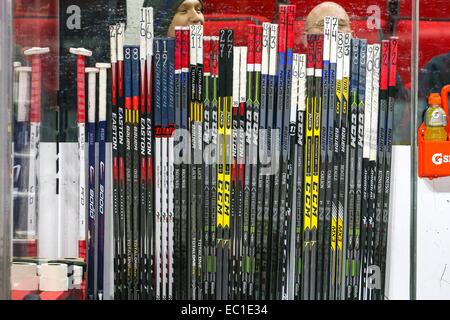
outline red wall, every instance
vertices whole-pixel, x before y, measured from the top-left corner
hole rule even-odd
[[[57,90],[58,86],[58,68],[59,46],[58,35],[59,31],[58,22],[58,0],[16,0],[14,3],[14,31],[15,43],[22,51],[28,48],[37,46],[44,47],[50,47],[50,54],[44,56],[43,65],[43,79],[46,79],[43,83],[44,87],[51,91]]]
[[[58,0],[15,0],[14,5],[14,23],[16,43],[23,49],[33,46],[49,46],[52,52],[45,61],[46,87],[57,88],[57,77],[51,76],[59,73],[57,60],[58,54]],[[235,29],[236,45],[245,45],[246,33],[246,25],[255,22],[259,24],[265,21],[276,21],[276,0],[209,0],[205,2],[206,34],[216,34],[221,27],[231,27]],[[421,68],[434,56],[450,52],[450,11],[449,0],[421,0],[420,7],[420,42],[419,65]],[[411,26],[410,18],[412,10],[411,0],[400,0],[400,13],[401,19],[398,25],[398,34],[400,38],[399,71],[405,83],[410,82]],[[349,1],[335,0],[349,12],[352,22],[352,27],[357,37],[366,38],[371,42],[379,41],[377,31],[367,29],[365,21],[367,15],[366,11],[369,4],[366,0],[355,0]],[[301,39],[304,31],[304,21],[308,13],[320,1],[291,0],[290,4],[297,4],[295,50],[304,51]],[[377,3],[381,8],[382,28],[386,27],[387,18],[386,5],[387,1],[381,0]]]

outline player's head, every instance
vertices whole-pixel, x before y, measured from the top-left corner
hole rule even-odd
[[[351,32],[350,18],[344,8],[340,5],[334,2],[327,1],[319,4],[311,10],[307,17],[306,22],[305,30],[306,34],[312,34],[323,33],[324,23],[324,17],[328,16],[337,17],[339,26],[338,29],[341,32]]]
[[[307,34],[319,34],[323,33],[324,23],[324,17],[328,16],[337,17],[338,19],[338,30],[341,32],[351,32],[350,18],[344,8],[340,5],[334,2],[327,1],[319,4],[312,9],[306,18],[305,31],[302,38],[303,45],[306,47],[307,45]]]
[[[203,6],[203,0],[182,0],[177,2],[180,4],[176,7],[176,10],[170,25],[167,32],[169,37],[174,37],[175,26],[184,26],[195,25],[204,23]]]
[[[156,37],[163,37],[165,36],[174,37],[175,26],[186,26],[200,24],[204,24],[204,18],[203,14],[204,6],[204,0],[145,0],[144,7],[152,6],[154,9],[154,32]]]

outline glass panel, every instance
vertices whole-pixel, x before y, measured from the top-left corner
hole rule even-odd
[[[0,141],[0,175],[2,178],[0,182],[0,204],[1,208],[0,219],[0,299],[4,300],[9,298],[10,293],[9,282],[10,282],[11,246],[11,173],[11,139],[12,95],[12,70],[11,66],[12,56],[9,44],[11,43],[11,28],[12,6],[11,1],[2,1],[0,4],[0,45],[0,75],[0,94],[3,103],[2,110],[2,115],[0,118],[0,133],[2,137]]]
[[[450,151],[448,139],[448,90],[443,89],[450,83],[449,69],[450,65],[450,47],[449,40],[450,10],[446,1],[421,2],[419,14],[418,83],[417,123],[418,167],[417,192],[417,299],[448,299],[450,292],[449,288],[443,284],[447,279],[446,268],[448,264],[448,256],[444,254],[448,249],[448,241],[450,234],[447,229],[448,221],[446,213],[450,210],[448,200],[450,193],[449,182],[450,170],[446,158]]]
[[[411,1],[356,0],[331,2],[291,0],[295,12],[282,1],[266,0],[218,1],[32,0],[16,0],[13,9],[14,90],[13,139],[13,244],[12,299],[46,295],[50,299],[140,299],[153,298],[309,299],[409,299],[410,195],[403,187],[410,179],[411,113],[416,109],[414,103],[413,18]],[[421,38],[439,22],[429,20],[436,11],[430,8],[423,16]],[[435,41],[431,41],[426,55],[421,50],[420,63],[435,54]],[[211,146],[214,152],[193,163],[194,158]],[[182,30],[174,27],[203,24],[205,29]],[[203,30],[203,42],[197,37],[196,30]],[[150,11],[141,7],[153,7],[153,27]]]

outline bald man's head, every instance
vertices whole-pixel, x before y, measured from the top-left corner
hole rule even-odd
[[[349,17],[347,13],[343,7],[336,3],[327,1],[321,3],[312,9],[308,15],[306,21],[306,33],[308,34],[323,33],[324,21],[324,17],[327,16],[338,17],[339,21],[339,32],[350,32],[351,30]]]

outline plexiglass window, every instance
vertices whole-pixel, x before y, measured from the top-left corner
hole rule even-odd
[[[241,1],[187,0],[181,1],[70,0],[22,0],[0,6],[2,14],[12,17],[1,24],[12,29],[12,59],[0,56],[10,69],[11,127],[9,176],[11,180],[10,222],[12,255],[8,267],[11,299],[170,300],[296,300],[309,299],[364,300],[409,299],[412,287],[421,292],[418,297],[444,297],[446,288],[433,293],[440,267],[446,265],[445,250],[440,248],[446,228],[424,223],[417,229],[418,275],[415,283],[414,239],[415,203],[409,188],[417,179],[409,167],[411,153],[423,134],[412,120],[417,112],[419,126],[430,109],[442,123],[426,130],[448,139],[445,102],[440,90],[446,85],[445,12],[438,11],[436,2],[422,5],[418,22],[413,1]],[[427,200],[447,191],[443,179],[419,182],[418,221],[426,220]],[[421,242],[429,231],[435,232],[436,246]],[[434,285],[427,288],[424,271],[432,268]],[[445,196],[439,197],[435,215],[442,211]],[[446,166],[445,154],[432,158]],[[439,93],[439,99],[427,100],[430,93]],[[418,23],[420,30],[417,39],[413,36]],[[434,179],[440,174],[424,172]]]

